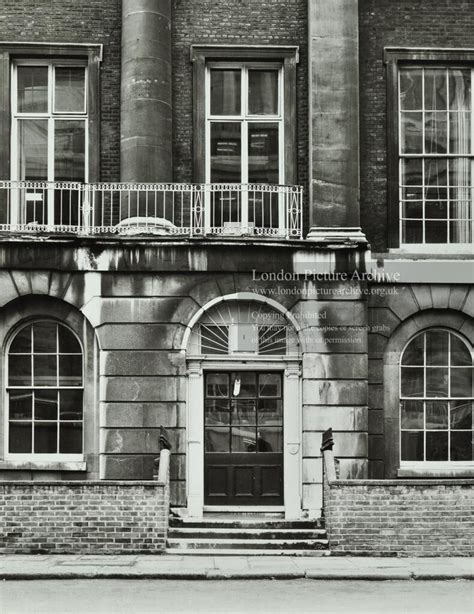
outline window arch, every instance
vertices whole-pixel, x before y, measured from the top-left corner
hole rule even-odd
[[[432,328],[418,334],[410,340],[401,354],[400,367],[400,459],[402,466],[410,463],[469,462],[473,460],[473,368],[472,351],[462,337],[446,329]]]
[[[52,460],[64,456],[71,460],[81,459],[83,454],[83,428],[84,358],[82,346],[75,334],[65,325],[53,320],[36,320],[25,325],[15,332],[7,347],[6,399],[8,428],[7,433],[7,455],[16,459],[36,457],[46,460]]]

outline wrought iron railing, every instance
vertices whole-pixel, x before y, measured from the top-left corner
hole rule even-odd
[[[68,233],[86,235],[166,236],[181,235],[196,237],[208,235],[269,237],[297,239],[302,237],[302,188],[298,186],[251,184],[158,184],[106,183],[88,184],[69,182],[24,181],[0,181],[0,232],[21,233]]]

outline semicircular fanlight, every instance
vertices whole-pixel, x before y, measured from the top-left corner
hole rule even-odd
[[[188,347],[188,355],[234,355],[247,354],[267,356],[284,355],[299,355],[299,345],[296,332],[283,314],[273,309],[264,303],[234,300],[221,302],[203,314],[202,318],[193,328]]]

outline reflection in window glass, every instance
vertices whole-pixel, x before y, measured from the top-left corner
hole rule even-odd
[[[45,66],[18,66],[17,70],[18,86],[17,92],[18,106],[18,112],[23,113],[46,113],[48,110],[48,68]]]
[[[85,68],[81,67],[55,67],[55,112],[71,112],[82,113],[85,109]]]

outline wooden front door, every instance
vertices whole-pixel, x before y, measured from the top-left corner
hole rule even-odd
[[[271,506],[283,504],[283,380],[281,372],[234,372],[209,372],[205,373],[204,400],[205,457],[204,461],[205,479],[205,505],[264,505]]]

